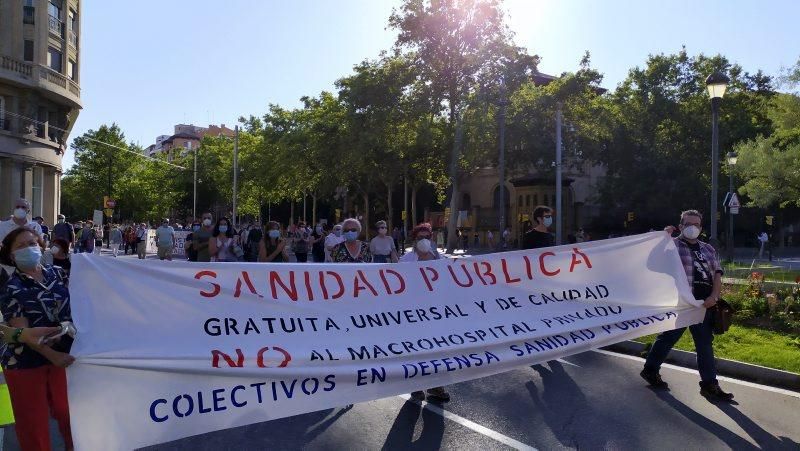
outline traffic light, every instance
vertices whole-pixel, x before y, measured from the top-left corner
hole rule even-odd
[[[766,224],[772,226],[773,224],[773,216],[766,216],[765,219]]]
[[[634,212],[628,212],[627,215],[627,222],[633,222],[635,218]]]

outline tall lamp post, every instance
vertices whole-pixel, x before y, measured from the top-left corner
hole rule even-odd
[[[499,202],[499,232],[502,237],[506,228],[506,219],[505,190],[505,125],[507,100],[506,97],[506,88],[503,80],[501,78],[500,83],[500,100],[498,120],[499,120],[499,178],[498,192]]]
[[[735,252],[733,228],[734,218],[734,214],[732,213],[730,208],[728,208],[728,215],[729,219],[728,230],[728,239],[727,239],[729,251],[729,260],[733,262]],[[734,192],[733,177],[733,168],[736,164],[738,160],[738,154],[732,150],[726,154],[729,170],[729,196],[732,196]]]
[[[711,165],[712,169],[711,190],[711,207],[709,213],[711,220],[711,224],[709,240],[713,245],[718,243],[717,225],[718,197],[719,148],[718,126],[719,116],[719,105],[726,90],[729,78],[720,72],[715,72],[707,77],[706,82],[708,92],[711,99],[712,113],[712,152]]]

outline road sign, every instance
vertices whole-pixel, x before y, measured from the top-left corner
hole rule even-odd
[[[635,217],[634,212],[628,212],[627,215],[627,222],[631,222],[634,221]]]
[[[116,201],[109,196],[104,196],[104,208],[107,209],[111,209],[115,208],[116,204]]]
[[[404,222],[407,218],[407,211],[403,210],[405,211],[402,211],[401,218]]]
[[[766,216],[765,219],[766,224],[771,226],[773,225],[773,221],[774,217],[772,216]]]
[[[737,195],[734,191],[728,198],[727,207],[734,209],[734,208],[738,209],[741,205]]]
[[[730,207],[729,209],[729,213],[734,215],[739,213],[739,207]]]
[[[113,215],[113,209],[109,208],[103,210],[106,217],[112,217]]]

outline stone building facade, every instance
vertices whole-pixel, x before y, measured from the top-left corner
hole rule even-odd
[[[80,72],[81,0],[0,0],[0,215],[4,220],[10,213],[16,198],[23,197],[31,202],[33,216],[42,216],[47,224],[53,224],[60,209],[60,181],[62,170],[62,159],[70,132],[82,107],[80,96]]]

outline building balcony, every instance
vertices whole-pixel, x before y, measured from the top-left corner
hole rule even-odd
[[[65,76],[45,66],[21,61],[15,59],[5,55],[0,55],[0,81],[8,82],[14,85],[36,89],[45,96],[56,102],[69,105],[78,108],[82,108],[80,97],[80,85]]]
[[[57,18],[52,16],[48,16],[48,29],[50,33],[58,37],[63,39],[64,35],[64,24]]]

